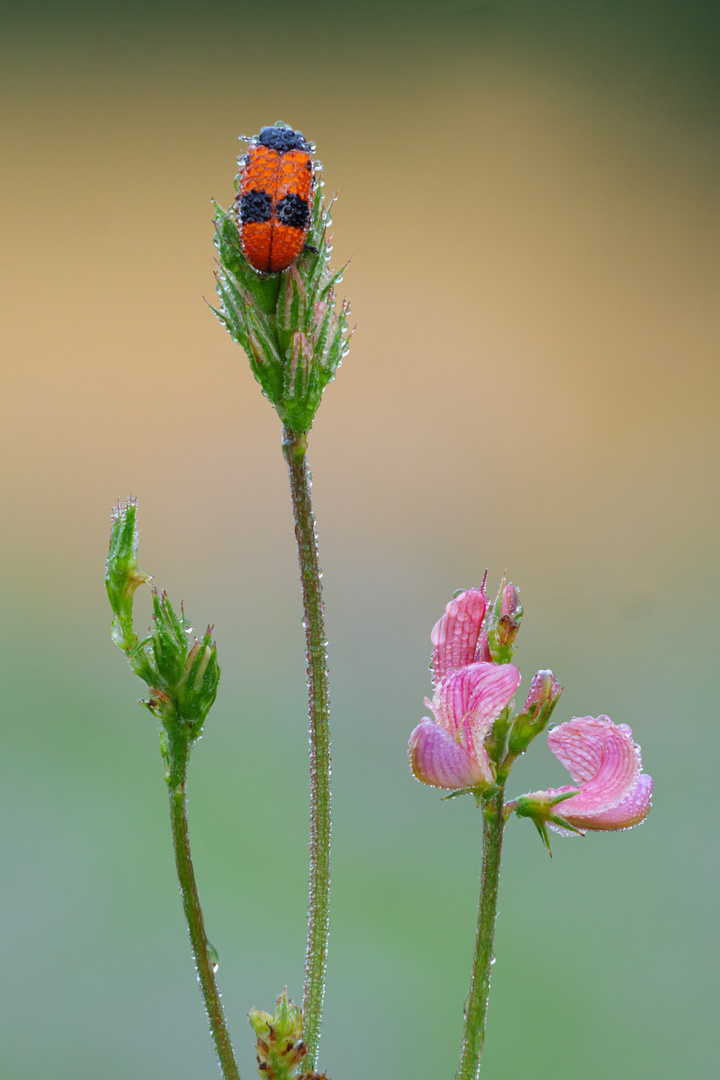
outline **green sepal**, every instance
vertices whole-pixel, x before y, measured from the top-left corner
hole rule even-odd
[[[503,760],[507,751],[508,734],[511,728],[510,711],[510,706],[507,706],[494,723],[489,734],[486,738],[484,744],[490,760],[495,763],[496,768]]]
[[[215,203],[215,218],[216,236],[215,240],[221,267],[233,274],[253,297],[256,303],[265,314],[273,316],[276,309],[280,284],[279,275],[260,275],[250,266],[241,249],[238,229],[231,209],[227,211]]]
[[[474,797],[478,807],[495,797],[499,790],[498,784],[493,783],[482,786],[468,787],[454,790],[442,797],[441,801],[447,801],[456,797],[469,794]]]
[[[514,759],[524,752],[534,738],[544,730],[549,722],[560,696],[559,692],[554,698],[542,703],[536,702],[525,712],[519,714],[514,720],[508,743],[508,749],[510,756]]]
[[[562,816],[556,814],[552,811],[556,805],[578,794],[577,790],[551,795],[544,792],[533,793],[521,796],[512,801],[512,809],[517,816],[530,818],[533,822],[545,847],[552,856],[547,828],[547,822],[551,822],[559,827],[577,835],[584,836],[583,832],[565,820]]]

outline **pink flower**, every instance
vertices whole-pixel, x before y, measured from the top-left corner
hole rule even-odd
[[[489,654],[479,655],[481,633],[489,601],[482,584],[480,589],[472,588],[461,593],[448,604],[444,615],[435,625],[431,633],[431,640],[433,647],[433,685],[437,686],[447,675],[479,660],[490,660]],[[485,654],[488,649],[485,642]]]
[[[467,663],[458,670],[453,670],[437,683],[432,701],[425,700],[435,719],[424,718],[411,734],[409,756],[411,769],[418,780],[429,785],[449,789],[487,787],[494,779],[484,741],[498,717],[511,700],[522,678],[513,664],[497,665],[482,661],[474,663]],[[479,633],[466,633],[466,623],[475,622],[475,615],[459,621],[452,609],[455,600],[446,611],[447,626],[463,626],[463,633],[452,633],[446,637],[447,652],[443,654],[444,645],[437,647],[436,632],[443,622],[438,623],[433,632],[434,655],[444,663],[451,662],[475,649]],[[477,599],[472,597],[465,602],[471,611],[476,611]]]
[[[631,729],[626,725],[616,725],[606,716],[588,717],[574,719],[553,729],[547,738],[550,749],[567,769],[579,790],[577,794],[557,804],[553,811],[575,828],[581,830],[620,830],[630,828],[644,820],[650,811],[653,782],[650,776],[641,773],[640,748],[633,742]],[[572,791],[574,787],[564,786],[538,795],[553,796]],[[549,821],[550,827],[561,832],[568,832]]]

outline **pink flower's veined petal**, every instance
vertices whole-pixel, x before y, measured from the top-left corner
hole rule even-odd
[[[520,671],[512,664],[498,665],[482,662],[465,666],[460,670],[449,675],[437,686],[432,705],[433,712],[439,724],[462,743],[471,755],[477,757],[480,753],[484,739],[493,723],[512,698],[521,680]]]
[[[618,805],[608,810],[586,817],[578,814],[571,808],[576,799],[571,799],[557,808],[557,812],[575,826],[581,829],[614,831],[628,829],[644,821],[651,808],[651,798],[653,787],[653,780],[648,774],[642,774],[630,794]]]
[[[570,815],[595,816],[618,806],[634,789],[639,775],[639,754],[632,739],[632,734],[627,725],[617,726],[605,716],[596,718],[590,717],[576,718],[552,730],[547,739],[551,750],[566,768],[575,782],[581,786],[581,792],[563,807],[562,816],[570,819]]]
[[[493,781],[486,752],[482,748],[481,761],[475,761],[461,745],[445,730],[429,718],[425,718],[412,732],[409,743],[409,761],[412,772],[419,781],[432,786],[449,789],[483,786]]]
[[[433,682],[435,686],[451,672],[470,664],[475,660],[478,640],[487,609],[488,599],[483,588],[478,589],[473,588],[465,591],[447,605],[445,613],[432,629],[431,636],[433,651]]]

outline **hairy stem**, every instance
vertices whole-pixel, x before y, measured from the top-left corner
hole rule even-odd
[[[330,848],[331,825],[330,808],[330,747],[328,678],[321,581],[311,494],[311,477],[306,458],[307,436],[283,426],[283,451],[289,475],[303,598],[309,701],[310,773],[310,851],[308,925],[303,1010],[304,1018],[303,1037],[308,1047],[307,1066],[310,1071],[317,1069],[318,1046],[322,1013],[329,928]]]
[[[224,1080],[240,1080],[215,977],[217,962],[206,935],[203,916],[198,894],[190,849],[186,808],[186,789],[190,744],[182,732],[176,732],[174,724],[170,729],[166,728],[167,740],[166,762],[168,766],[168,784],[172,833],[177,872],[183,905],[190,936],[192,949],[210,1028]]]
[[[502,787],[495,797],[485,805],[483,829],[483,856],[475,951],[470,985],[465,1005],[465,1021],[460,1060],[455,1080],[476,1080],[480,1071],[480,1061],[484,1043],[497,907],[499,876],[504,825],[503,804],[504,793]]]

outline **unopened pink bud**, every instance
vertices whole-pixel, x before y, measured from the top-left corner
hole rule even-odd
[[[479,589],[475,588],[464,591],[447,605],[445,613],[432,629],[431,640],[433,647],[433,682],[435,686],[450,673],[474,662],[477,658],[477,647],[488,605],[488,599],[483,587]]]
[[[506,616],[514,617],[519,607],[519,596],[517,588],[511,583],[509,583],[503,587],[501,603],[501,615]]]
[[[524,708],[524,712],[536,715],[540,708],[554,701],[560,694],[563,688],[555,678],[551,670],[547,669],[536,672],[531,682],[530,690]],[[534,706],[538,707],[533,710]]]

